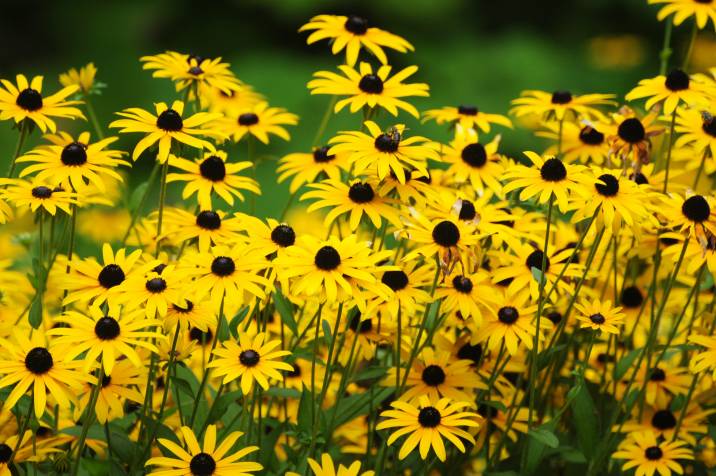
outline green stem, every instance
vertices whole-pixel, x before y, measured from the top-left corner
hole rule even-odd
[[[97,379],[97,383],[93,387],[83,423],[77,449],[77,454],[74,466],[71,475],[76,476],[78,472],[82,455],[84,448],[87,435],[90,427],[94,418],[94,414],[95,408],[101,387],[104,374],[104,366],[100,361],[99,372]]]
[[[165,202],[167,185],[167,177],[169,166],[169,160],[168,157],[162,167],[162,173],[160,185],[160,191],[158,215],[155,257],[158,257],[161,249],[161,237]]]
[[[689,42],[685,56],[682,65],[682,70],[686,71],[689,65],[693,51],[698,32],[698,26],[695,18],[693,18],[692,28],[690,36]]]
[[[160,165],[157,161],[154,165],[149,177],[147,181],[147,186],[143,194],[137,207],[132,214],[130,224],[123,237],[122,242],[122,246],[124,246],[139,217],[148,197],[151,187],[152,183],[153,183],[160,168]]]
[[[333,95],[323,115],[317,131],[311,144],[315,147],[319,142],[322,138],[338,98],[339,96]]]
[[[10,167],[6,176],[8,178],[12,178],[17,164],[16,160],[20,154],[25,141],[29,132],[30,124],[28,119],[24,119],[21,124],[20,128],[20,132]]]
[[[663,45],[662,49],[660,53],[660,75],[665,75],[668,67],[668,61],[672,53],[670,46],[673,27],[673,20],[671,16],[666,19],[665,26],[665,32]]]
[[[251,177],[255,182],[257,179],[257,165],[254,159],[255,146],[253,138],[250,133],[246,136],[247,148],[247,159],[251,164]],[[250,212],[252,215],[255,214],[256,202],[256,196],[252,193],[250,196]]]
[[[674,131],[676,116],[677,108],[675,108],[672,114],[670,125],[669,140],[669,146],[667,152],[665,168],[665,174],[663,192],[666,194],[668,190],[668,185],[670,168],[670,164],[672,153],[673,146],[674,142]]]
[[[674,430],[672,441],[676,441],[685,416],[688,410],[699,376],[698,373],[693,376],[686,398],[685,402],[682,408]]]
[[[705,147],[699,167],[692,186],[692,190],[696,191],[699,180],[703,172],[707,158],[710,152],[709,147]]]
[[[100,140],[104,139],[104,134],[97,118],[94,108],[90,99],[90,95],[85,93],[84,98],[86,107],[90,121],[93,126],[95,133]]]
[[[9,459],[5,465],[9,468],[21,445],[23,438],[25,432],[26,432],[30,422],[32,420],[34,413],[34,388],[33,390],[32,397],[28,404],[28,411],[26,417],[23,422],[18,435],[18,440]]]

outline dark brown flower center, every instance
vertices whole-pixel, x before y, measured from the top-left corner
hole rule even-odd
[[[181,131],[183,127],[183,121],[181,115],[176,111],[172,109],[167,109],[160,114],[157,119],[156,124],[157,127],[165,131],[173,132],[177,131]]]
[[[444,383],[446,378],[445,372],[440,366],[436,365],[429,365],[423,370],[422,375],[422,380],[426,385],[435,387],[440,385]]]
[[[193,476],[211,476],[216,469],[216,463],[213,457],[209,454],[202,452],[193,456],[190,462],[190,470]]]
[[[595,188],[599,194],[608,197],[614,196],[618,193],[619,189],[619,181],[614,175],[610,174],[603,174],[598,177],[599,182],[600,181],[604,183],[595,183]]]
[[[368,26],[367,19],[354,15],[350,15],[347,19],[343,27],[348,31],[356,35],[363,35],[367,32]]]
[[[710,215],[710,207],[706,199],[700,195],[693,195],[684,201],[682,208],[683,215],[691,221],[699,223],[706,221]]]
[[[253,350],[249,349],[241,352],[239,356],[239,360],[241,364],[248,367],[252,367],[258,364],[260,359],[259,353]]]
[[[324,246],[317,251],[314,259],[314,263],[318,268],[326,271],[330,271],[336,269],[340,265],[341,261],[340,255],[336,249],[331,246]]]
[[[99,319],[96,323],[94,330],[97,337],[102,340],[112,340],[119,336],[120,332],[120,326],[116,319],[110,316],[106,316]]]
[[[679,91],[688,89],[690,84],[690,80],[689,75],[680,69],[674,69],[666,76],[665,83],[666,88],[672,91]]]
[[[288,225],[284,224],[280,224],[273,229],[271,233],[271,240],[276,244],[282,247],[286,247],[291,246],[295,243],[296,237],[295,231]]]
[[[644,127],[640,120],[636,118],[627,118],[619,125],[617,133],[621,139],[630,144],[635,144],[645,140],[646,132]]]
[[[25,366],[27,370],[36,375],[41,375],[46,373],[52,368],[54,363],[53,358],[49,351],[43,347],[35,347],[26,354],[25,361]]]
[[[48,187],[44,186],[37,186],[39,187],[34,187],[31,191],[32,196],[36,198],[42,199],[46,199],[50,198],[53,192],[53,190]]]
[[[562,161],[558,159],[553,157],[545,161],[540,170],[540,174],[543,180],[551,182],[558,182],[565,179],[567,175],[567,171],[565,166]]]
[[[62,163],[67,166],[79,166],[85,164],[87,161],[86,145],[78,142],[74,142],[65,146],[62,151],[60,157]]]
[[[554,92],[553,93],[551,99],[552,104],[567,104],[571,102],[573,98],[571,92],[564,90],[559,90]]]
[[[648,447],[645,451],[644,454],[647,459],[652,461],[661,459],[663,455],[663,451],[657,446],[650,446],[652,447]]]
[[[329,146],[323,146],[314,149],[313,154],[313,158],[314,162],[318,163],[322,163],[329,162],[335,159],[335,155],[328,155]]]
[[[389,287],[394,291],[398,291],[403,289],[409,285],[409,279],[407,274],[401,270],[392,270],[390,271],[386,271],[381,278],[381,282]]]
[[[400,139],[398,135],[397,139],[391,135],[385,133],[376,137],[374,143],[375,148],[382,152],[388,153],[398,151]]]
[[[509,325],[515,323],[519,317],[519,313],[516,308],[510,306],[506,306],[498,309],[498,317],[499,321],[505,324]]]
[[[441,420],[441,416],[440,411],[433,407],[425,407],[420,410],[418,417],[418,421],[421,426],[427,428],[432,428],[436,427],[440,424]]]
[[[259,121],[259,116],[254,113],[244,113],[238,116],[238,124],[242,126],[251,126],[257,124]]]
[[[383,80],[378,76],[374,74],[367,74],[362,77],[358,85],[360,90],[368,94],[379,94],[383,92],[384,86]]]
[[[459,292],[465,294],[469,294],[473,288],[473,284],[470,278],[462,275],[454,277],[452,281],[453,287]]]
[[[651,420],[651,425],[656,428],[662,431],[671,429],[675,427],[677,423],[675,416],[671,411],[667,409],[662,409],[664,410],[659,410],[654,413]]]
[[[579,136],[579,140],[583,143],[589,145],[598,145],[603,143],[604,139],[604,135],[591,126],[584,126],[580,131]]]
[[[222,181],[226,175],[226,170],[225,163],[219,156],[209,156],[203,160],[199,166],[200,174],[206,179],[215,182]]]
[[[233,274],[236,268],[234,261],[231,257],[220,256],[215,258],[212,262],[211,269],[212,273],[216,275],[221,277],[225,277]]]
[[[528,269],[536,268],[541,271],[544,272],[548,271],[550,267],[550,261],[547,256],[545,260],[544,253],[540,250],[534,250],[527,258],[525,263]],[[543,259],[545,262],[545,269],[542,269],[542,265]]]
[[[98,281],[101,286],[108,289],[118,285],[122,283],[125,279],[125,274],[120,266],[116,264],[110,264],[105,266],[100,272],[98,276]]]
[[[156,277],[151,279],[146,282],[145,287],[149,292],[154,293],[160,293],[167,289],[167,284],[164,278]]]
[[[200,212],[196,217],[195,221],[196,225],[203,229],[210,230],[215,230],[221,228],[221,217],[217,212],[205,210]]]
[[[350,188],[348,193],[349,197],[354,203],[361,204],[370,202],[374,199],[375,195],[373,189],[369,183],[357,182],[352,184]]]
[[[463,161],[472,167],[479,168],[483,167],[487,161],[487,153],[484,146],[478,143],[472,143],[464,147],[461,153],[461,157]]]
[[[472,105],[459,105],[457,109],[458,109],[458,113],[462,115],[473,116],[477,115],[478,111],[479,111],[477,107]]]
[[[26,88],[17,95],[16,101],[16,105],[20,106],[23,109],[29,111],[35,111],[41,109],[43,106],[43,99],[41,93],[34,89],[30,88]]]
[[[437,224],[432,231],[432,237],[435,243],[444,247],[451,247],[457,245],[460,239],[460,233],[458,227],[450,221],[445,220]]]

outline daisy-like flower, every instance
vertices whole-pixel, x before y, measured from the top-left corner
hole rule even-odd
[[[8,220],[13,218],[14,214],[12,208],[6,203],[2,197],[0,197],[0,224],[5,224]]]
[[[183,273],[179,272],[173,264],[165,266],[160,265],[144,275],[135,274],[124,281],[117,289],[119,301],[129,309],[143,309],[147,318],[162,318],[167,314],[169,307],[175,304],[182,306],[186,305],[184,298],[189,292],[187,284],[184,279]]]
[[[645,390],[645,401],[650,405],[654,405],[664,407],[670,404],[677,395],[686,395],[691,382],[691,378],[686,367],[674,367],[665,362],[661,362],[657,367],[650,368],[645,363],[639,370],[636,380]]]
[[[716,410],[702,410],[698,404],[691,404],[687,410],[683,408],[679,410],[672,411],[669,407],[653,407],[646,406],[640,420],[636,418],[621,425],[621,432],[631,433],[637,431],[649,431],[654,432],[657,438],[661,437],[668,441],[674,439],[677,422],[681,420],[678,435],[690,445],[696,446],[699,435],[708,433],[707,420]]]
[[[95,78],[97,71],[95,64],[91,62],[86,65],[78,69],[76,68],[71,68],[66,72],[59,75],[59,82],[65,87],[69,87],[76,86],[83,95],[88,95],[95,87],[99,87],[95,83]]]
[[[637,99],[648,98],[646,102],[646,109],[650,110],[657,104],[663,103],[663,113],[669,115],[673,113],[681,103],[690,106],[708,105],[709,97],[713,97],[716,91],[712,85],[695,77],[691,77],[681,69],[673,69],[667,76],[661,75],[653,78],[641,80],[638,85],[625,96],[626,101],[633,101]]]
[[[209,251],[192,253],[183,258],[181,269],[190,277],[195,279],[192,287],[197,298],[209,295],[215,309],[219,309],[223,299],[233,307],[244,302],[246,292],[254,298],[263,299],[266,294],[265,287],[269,285],[269,281],[263,276],[258,273],[269,266],[265,258],[252,252],[248,246],[242,243],[231,246],[222,245],[212,247]]]
[[[448,276],[436,291],[436,296],[443,299],[442,306],[445,312],[458,311],[462,317],[466,319],[472,317],[479,324],[482,320],[483,313],[492,309],[496,303],[494,295],[494,289],[490,283],[489,273],[479,270],[474,273],[454,271]]]
[[[634,164],[647,163],[651,148],[651,138],[662,133],[663,129],[655,125],[658,118],[657,113],[649,113],[640,119],[633,111],[623,107],[621,113],[612,115],[616,125],[607,126],[605,131],[610,148],[610,154],[614,154],[624,160],[630,158]]]
[[[401,267],[392,267],[383,272],[380,280],[381,284],[387,286],[393,292],[382,294],[377,293],[372,305],[377,306],[378,311],[387,310],[390,315],[396,318],[400,309],[406,317],[416,315],[421,307],[432,299],[430,294],[423,289],[431,284],[435,275],[435,270],[430,264],[422,265],[415,261],[405,263],[401,263]]]
[[[354,461],[350,466],[346,467],[339,463],[337,470],[329,453],[323,453],[321,457],[321,461],[320,463],[312,458],[307,459],[309,465],[315,476],[374,476],[375,472],[373,471],[360,472],[361,465],[361,461]]]
[[[511,128],[513,127],[512,123],[509,118],[503,115],[486,113],[481,111],[477,106],[464,104],[456,107],[447,106],[439,109],[434,109],[428,110],[423,113],[423,121],[434,120],[439,124],[449,123],[451,126],[458,125],[465,129],[479,130],[486,133],[490,132],[491,128],[491,124],[495,124]]]
[[[279,165],[276,170],[279,175],[277,183],[281,183],[287,179],[293,177],[291,181],[289,189],[290,193],[295,193],[301,186],[315,182],[318,177],[324,175],[331,180],[340,180],[341,172],[349,169],[347,158],[347,154],[338,154],[328,153],[330,146],[315,147],[312,153],[291,153],[279,160]]]
[[[648,4],[665,4],[659,11],[657,15],[658,20],[662,21],[673,15],[668,21],[673,21],[674,25],[678,26],[687,19],[693,17],[699,29],[704,29],[710,19],[716,29],[716,5],[710,0],[648,0]]]
[[[696,334],[688,336],[688,341],[705,348],[706,349],[695,354],[690,363],[690,368],[692,372],[696,373],[708,370],[713,370],[713,378],[716,379],[716,337]]]
[[[408,435],[401,447],[398,456],[401,460],[408,456],[418,446],[421,459],[426,460],[431,447],[441,462],[446,460],[446,452],[443,438],[449,441],[460,451],[464,453],[466,449],[462,439],[475,444],[473,436],[460,427],[480,428],[482,419],[477,413],[462,411],[467,407],[471,406],[469,402],[452,402],[448,397],[433,402],[426,396],[421,396],[417,406],[403,401],[393,401],[391,405],[393,409],[384,411],[380,415],[387,418],[376,426],[377,430],[397,428],[386,441],[389,446],[402,436]]]
[[[210,112],[216,112],[230,116],[235,114],[239,111],[249,109],[260,102],[265,101],[265,97],[258,93],[250,85],[242,84],[238,90],[227,91],[223,91],[219,89],[206,87],[200,87],[200,98],[202,107],[208,108]]]
[[[534,333],[539,332],[532,323],[532,319],[537,310],[537,306],[528,304],[527,299],[528,295],[524,293],[514,296],[506,293],[500,296],[500,302],[495,306],[496,312],[486,316],[487,320],[474,337],[479,342],[487,342],[487,347],[491,350],[497,350],[503,343],[510,355],[516,355],[519,343],[523,343],[527,349],[532,350]]]
[[[41,208],[54,216],[59,209],[70,215],[72,212],[72,205],[78,203],[77,196],[74,192],[68,192],[61,189],[57,189],[36,179],[31,181],[20,179],[0,179],[0,184],[6,184],[6,188],[0,191],[0,195],[7,200],[17,208],[26,207],[30,209],[33,213]]]
[[[48,335],[58,336],[54,342],[64,350],[65,360],[71,360],[86,352],[83,357],[85,371],[88,371],[100,358],[106,375],[111,375],[117,358],[124,356],[137,367],[143,367],[143,362],[135,347],[140,347],[156,353],[158,349],[148,340],[153,339],[164,339],[163,335],[151,329],[162,325],[162,321],[146,318],[144,308],[129,312],[120,310],[118,306],[110,307],[106,313],[97,306],[90,306],[88,315],[74,311],[68,311],[55,319],[59,322],[67,323],[68,327],[56,327],[47,331]]]
[[[392,172],[401,183],[406,182],[406,171],[416,170],[425,176],[429,175],[427,168],[427,159],[440,160],[439,155],[434,146],[429,140],[421,136],[403,137],[405,126],[401,124],[396,125],[385,132],[375,123],[367,120],[364,125],[368,133],[360,131],[343,131],[329,141],[332,146],[328,152],[332,154],[339,154],[346,153],[348,162],[352,164],[354,173],[360,174],[367,170],[375,172],[381,181]]]
[[[675,131],[680,134],[674,143],[674,148],[682,148],[688,146],[692,148],[696,154],[702,155],[708,152],[712,158],[716,158],[716,118],[709,113],[703,113],[695,109],[685,108],[678,109],[675,127]]]
[[[408,242],[417,244],[417,247],[405,255],[403,261],[409,261],[420,255],[430,259],[439,254],[442,261],[447,264],[453,263],[464,255],[474,254],[474,249],[478,242],[479,236],[475,234],[475,227],[455,217],[440,217],[431,219],[411,208],[411,217],[402,233],[407,237]]]
[[[611,300],[601,301],[595,298],[591,302],[587,301],[575,305],[579,313],[576,318],[581,322],[580,328],[587,328],[617,335],[620,333],[620,328],[624,321],[626,315],[621,312],[622,307],[613,307]]]
[[[222,115],[215,113],[198,112],[188,117],[183,117],[185,104],[181,101],[174,101],[169,108],[166,103],[160,102],[155,104],[156,115],[140,108],[130,108],[116,114],[124,118],[112,122],[108,127],[115,128],[120,128],[120,133],[141,133],[146,135],[136,144],[132,154],[132,159],[137,160],[142,153],[153,144],[158,143],[158,150],[157,159],[161,164],[168,159],[173,143],[181,143],[197,149],[213,149],[213,145],[205,140],[199,138],[199,136],[207,136],[215,138],[223,138],[224,136],[213,124]]]
[[[567,164],[555,157],[544,158],[535,152],[527,151],[523,153],[534,163],[532,167],[518,165],[507,169],[502,176],[509,181],[502,189],[505,194],[514,190],[522,189],[519,196],[520,200],[525,201],[537,196],[538,203],[545,204],[551,199],[552,194],[559,209],[565,214],[569,209],[570,195],[575,194],[584,196],[589,195],[585,185],[590,179],[584,172],[584,167],[579,165]]]
[[[265,144],[269,144],[269,135],[275,135],[287,141],[290,140],[290,135],[283,125],[296,125],[299,119],[297,115],[288,112],[282,108],[269,106],[268,102],[262,101],[249,107],[235,110],[221,122],[222,131],[238,143],[247,133]]]
[[[106,150],[108,146],[116,141],[117,137],[111,137],[91,143],[89,132],[82,132],[76,139],[64,132],[43,136],[53,145],[42,145],[19,157],[16,161],[22,163],[28,162],[33,163],[20,171],[20,178],[35,173],[38,180],[72,189],[76,191],[86,191],[90,185],[102,192],[106,190],[105,180],[110,179],[122,182],[122,178],[114,169],[121,165],[129,165],[126,161],[120,159],[124,152],[116,150]]]
[[[413,46],[403,38],[376,27],[369,27],[367,19],[354,15],[347,16],[331,15],[317,15],[299,29],[299,32],[312,31],[306,40],[309,45],[325,39],[332,40],[331,50],[334,55],[346,49],[346,62],[347,66],[353,66],[357,61],[361,47],[373,54],[383,65],[388,63],[387,57],[382,47],[386,47],[404,53],[414,50]]]
[[[445,173],[449,180],[459,185],[469,183],[476,192],[481,195],[486,188],[500,195],[502,187],[500,181],[504,168],[498,152],[499,136],[487,143],[479,143],[476,131],[472,129],[465,129],[458,125],[455,131],[455,136],[448,146],[441,150],[441,160],[449,164],[449,167]]]
[[[407,388],[404,394],[400,396],[401,401],[413,401],[425,396],[436,402],[440,397],[446,397],[456,401],[472,401],[471,391],[475,389],[486,389],[486,386],[472,367],[473,361],[466,359],[456,359],[450,352],[425,348],[408,373],[406,382]],[[395,369],[391,369],[385,381],[387,385],[395,385]]]
[[[261,191],[258,183],[253,179],[239,175],[241,171],[252,167],[252,163],[248,161],[232,163],[227,161],[227,155],[225,151],[206,151],[201,158],[193,161],[178,157],[170,156],[169,161],[170,166],[180,169],[183,172],[172,172],[167,175],[167,183],[176,182],[186,182],[181,198],[186,199],[196,193],[199,205],[204,209],[212,209],[212,195],[216,194],[230,205],[234,206],[234,196],[244,202],[244,196],[240,190],[245,190],[260,196]]]
[[[196,214],[177,208],[170,208],[165,211],[164,222],[166,227],[160,239],[168,238],[173,242],[181,243],[196,239],[199,252],[207,252],[211,246],[241,241],[238,233],[241,229],[238,218],[228,217],[223,211],[201,210]]]
[[[152,76],[156,78],[168,78],[176,84],[176,90],[181,91],[190,86],[207,86],[227,93],[238,90],[241,86],[240,82],[231,71],[229,63],[223,63],[220,57],[212,59],[170,51],[154,55],[141,57],[140,60],[143,64],[143,70],[153,70]]]
[[[119,360],[113,368],[111,374],[104,374],[100,383],[101,387],[96,401],[95,412],[98,422],[102,424],[124,416],[124,404],[129,402],[140,405],[144,402],[144,395],[136,388],[142,388],[147,378],[143,375],[144,367],[136,367],[128,360]],[[90,399],[92,387],[86,384],[84,393],[79,399],[79,408],[88,408]]]
[[[535,115],[548,120],[553,119],[561,121],[569,114],[575,117],[584,117],[592,119],[599,119],[602,115],[596,106],[614,105],[614,94],[596,94],[574,95],[570,92],[565,90],[559,90],[552,93],[536,90],[522,91],[520,98],[512,100],[513,107],[510,112],[518,118],[529,115]]]
[[[372,108],[381,107],[397,117],[399,108],[418,118],[420,113],[414,106],[400,98],[414,96],[425,97],[429,96],[429,86],[424,83],[404,83],[403,81],[414,74],[418,69],[417,65],[408,67],[390,77],[392,67],[388,65],[381,66],[375,72],[369,63],[361,62],[357,72],[353,67],[346,65],[338,66],[343,75],[327,71],[321,71],[314,73],[314,79],[308,82],[307,87],[311,90],[311,94],[325,94],[349,97],[340,100],[335,104],[334,112],[338,112],[349,105],[351,113],[355,113],[365,106]]]
[[[665,206],[658,209],[659,214],[663,215],[666,221],[666,226],[674,230],[682,233],[688,236],[696,236],[699,242],[703,244],[707,243],[708,239],[708,234],[712,235],[716,235],[716,204],[712,197],[695,194],[683,197],[676,194],[670,194],[662,197]]]
[[[331,208],[325,219],[326,227],[344,214],[350,213],[349,224],[349,229],[354,232],[358,227],[364,214],[368,217],[375,228],[380,229],[383,218],[394,226],[401,226],[399,211],[393,205],[395,201],[388,198],[379,196],[376,192],[377,184],[357,179],[351,181],[348,186],[340,181],[327,180],[323,182],[309,185],[312,190],[302,195],[301,200],[318,199],[307,208],[308,212],[327,207]]]
[[[570,122],[562,123],[561,158],[568,163],[579,163],[585,165],[591,163],[602,164],[606,161],[609,154],[609,146],[602,125],[590,123],[577,124]],[[557,143],[560,136],[558,122],[549,122],[544,125],[547,131],[538,131],[535,135],[549,139],[554,143],[545,151],[545,155],[555,155],[558,151]]]
[[[7,435],[2,435],[0,445],[0,476],[12,476],[12,472],[10,469],[10,458],[12,458],[12,463],[19,463],[27,461],[33,461],[42,460],[48,452],[35,444],[35,448],[33,448],[33,431],[29,429],[22,435],[17,434]]]
[[[159,437],[158,442],[176,457],[175,458],[160,456],[150,458],[145,465],[157,467],[149,473],[150,476],[196,476],[200,475],[225,476],[251,476],[251,473],[262,470],[263,466],[254,462],[243,462],[239,460],[245,456],[260,449],[255,446],[246,447],[233,453],[231,451],[237,440],[244,434],[240,431],[232,432],[217,445],[217,432],[216,425],[208,425],[204,436],[203,445],[199,445],[198,441],[191,428],[185,426],[181,427],[180,431],[186,446],[186,450],[172,441]]]
[[[336,302],[337,299],[349,296],[353,293],[352,280],[369,283],[375,283],[376,260],[367,242],[358,242],[356,235],[350,235],[342,240],[332,237],[323,241],[309,235],[303,235],[296,240],[295,246],[287,247],[274,261],[274,267],[281,281],[290,281],[290,293],[295,296],[314,296],[324,298],[329,302]]]
[[[47,404],[48,391],[60,407],[69,408],[74,393],[71,389],[80,390],[84,382],[96,383],[96,379],[89,374],[78,371],[83,363],[79,361],[68,361],[64,352],[53,344],[49,346],[40,332],[35,332],[29,337],[23,331],[15,330],[12,335],[12,339],[0,339],[3,350],[3,358],[0,362],[0,388],[14,386],[4,401],[3,408],[12,409],[16,403],[29,389],[33,390],[34,413],[38,419],[44,414]]]
[[[74,259],[69,262],[70,273],[59,278],[57,285],[62,289],[70,291],[62,303],[69,304],[76,302],[89,302],[99,306],[106,301],[113,302],[118,294],[116,287],[124,282],[126,278],[135,275],[143,275],[160,263],[156,260],[149,260],[148,262],[139,264],[138,261],[142,253],[140,249],[127,254],[127,250],[123,248],[114,253],[110,245],[105,243],[102,249],[103,266],[93,257],[85,259]]]
[[[268,379],[272,378],[281,381],[284,377],[278,370],[292,371],[293,367],[289,364],[281,361],[280,358],[290,355],[290,351],[274,350],[282,344],[280,340],[268,341],[268,333],[259,333],[253,338],[245,333],[239,333],[239,343],[230,340],[225,342],[213,351],[216,356],[207,366],[215,369],[215,375],[224,376],[223,383],[227,384],[241,377],[240,387],[244,395],[249,395],[255,380],[264,390],[268,390],[269,386]]]
[[[217,318],[212,305],[206,300],[196,300],[193,297],[189,298],[185,298],[183,303],[178,304],[174,303],[169,308],[164,318],[164,330],[174,330],[178,322],[181,328],[185,329],[190,328],[195,328],[205,333],[211,327],[215,327]]]
[[[43,76],[34,76],[30,83],[24,75],[18,73],[15,84],[5,79],[1,79],[2,87],[0,87],[0,120],[7,120],[11,119],[18,123],[26,119],[33,121],[43,133],[47,131],[55,132],[56,124],[51,118],[84,118],[82,112],[74,106],[82,102],[66,99],[79,89],[76,85],[65,87],[53,95],[42,97]]]
[[[685,448],[686,443],[680,440],[659,442],[653,432],[637,432],[630,435],[620,446],[618,450],[612,454],[612,458],[627,460],[622,466],[623,471],[636,467],[636,474],[646,476],[652,476],[657,473],[662,476],[670,476],[674,472],[683,475],[683,467],[676,461],[682,459],[693,460],[693,453],[689,448]]]

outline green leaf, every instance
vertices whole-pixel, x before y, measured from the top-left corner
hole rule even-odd
[[[542,278],[542,273],[540,269],[535,267],[531,267],[531,272],[533,276],[534,279],[539,283],[541,282]]]
[[[242,395],[242,391],[236,391],[220,395],[219,397],[212,405],[206,421],[210,424],[215,422],[221,418],[226,412],[229,406],[237,401]]]
[[[149,185],[149,181],[145,181],[137,186],[133,191],[130,197],[129,204],[130,211],[133,213],[137,210],[143,197],[146,192]]]
[[[234,339],[238,339],[238,327],[248,314],[249,308],[250,307],[246,306],[241,309],[238,314],[234,316],[229,324],[229,330]]]
[[[332,334],[329,322],[328,321],[324,319],[321,323],[324,335],[324,340],[326,344],[326,345],[330,345],[331,339],[331,334]]]
[[[580,448],[587,459],[591,458],[598,443],[600,435],[598,413],[588,388],[586,384],[582,384],[579,391],[571,402],[573,420],[576,430],[577,438]]]
[[[221,315],[221,320],[219,332],[217,334],[217,338],[219,342],[223,342],[227,340],[231,337],[230,333],[229,324],[225,315]]]
[[[538,354],[537,361],[538,370],[544,369],[550,361],[552,356],[557,353],[560,353],[566,346],[566,344],[561,344],[546,349]]]
[[[292,305],[283,295],[278,287],[273,295],[275,308],[278,311],[281,318],[294,335],[299,335],[298,325],[293,316]]]
[[[537,441],[549,447],[553,448],[557,448],[559,445],[559,439],[549,430],[543,427],[538,427],[529,431],[528,435]]]
[[[527,450],[525,470],[523,476],[529,475],[533,474],[536,469],[545,456],[547,447],[555,448],[559,446],[559,441],[553,433],[557,425],[558,419],[553,419],[529,431],[528,435],[533,439],[526,442],[528,445]]]
[[[313,425],[312,417],[313,413],[313,396],[310,390],[304,386],[299,403],[297,418],[297,425],[299,429],[309,432]]]
[[[31,306],[29,310],[29,317],[28,315],[30,325],[35,329],[39,328],[42,322],[43,317],[43,313],[42,296],[38,294],[33,299]]]
[[[632,365],[634,361],[642,350],[641,348],[639,349],[635,349],[631,351],[626,355],[620,359],[616,366],[615,371],[615,379],[620,380],[626,374],[628,370]]]
[[[264,394],[270,397],[285,398],[290,398],[299,399],[302,393],[295,389],[290,388],[274,387],[268,389]]]

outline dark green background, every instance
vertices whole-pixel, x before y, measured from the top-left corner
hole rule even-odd
[[[289,128],[293,138],[290,144],[276,138],[269,147],[259,147],[258,154],[278,157],[289,152],[308,149],[329,97],[309,95],[305,85],[315,70],[334,68],[344,56],[331,56],[326,41],[307,47],[304,35],[296,30],[316,13],[355,13],[365,16],[373,24],[405,37],[416,46],[414,54],[389,54],[396,66],[419,65],[420,71],[410,80],[430,83],[432,97],[413,100],[418,109],[470,102],[489,112],[504,112],[522,89],[567,89],[577,92],[615,92],[622,96],[638,79],[656,74],[664,25],[656,21],[656,7],[646,5],[646,0],[556,0],[535,2],[523,0],[487,1],[449,0],[377,0],[346,2],[312,0],[208,1],[169,0],[155,1],[4,1],[0,23],[0,75],[9,79],[17,73],[46,75],[45,92],[56,90],[58,72],[93,61],[99,69],[98,80],[109,84],[103,95],[94,99],[101,121],[108,124],[113,112],[131,106],[150,108],[153,101],[170,101],[177,96],[168,80],[152,79],[150,73],[142,70],[137,58],[169,49],[207,56],[223,56],[239,77],[265,94],[273,105],[284,107],[302,117],[299,126]],[[646,47],[643,63],[626,69],[595,69],[586,52],[590,37],[608,34],[638,34]],[[258,171],[266,193],[257,203],[260,214],[275,213],[284,206],[287,186],[275,187],[274,163],[268,161]],[[515,155],[535,142],[526,130],[503,130],[503,152]],[[17,132],[7,123],[0,125],[0,152],[6,161],[14,147]],[[411,131],[444,140],[447,132],[431,124],[421,125],[404,114]],[[358,127],[360,116],[343,113],[329,125],[329,132]],[[132,183],[141,180],[152,161],[147,155],[134,166]],[[675,31],[677,53],[689,32],[687,25]],[[128,151],[140,137],[123,136],[120,146]],[[244,160],[244,148],[235,149],[234,159]],[[387,127],[392,119],[384,114],[378,122]],[[63,123],[75,132],[81,124]]]

